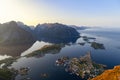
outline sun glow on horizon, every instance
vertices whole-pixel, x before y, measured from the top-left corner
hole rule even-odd
[[[18,3],[17,0],[1,0],[0,3],[0,23],[3,23],[8,22],[13,20],[16,21],[21,21],[27,24],[33,24],[33,26],[35,22],[36,24],[36,22],[32,16],[31,18],[31,15],[35,15],[33,11],[32,13],[30,9],[31,9],[33,8],[29,6],[28,8],[28,6],[21,3]]]
[[[116,4],[119,2],[116,0],[110,0],[102,1],[104,0],[99,1],[99,5],[95,0],[91,0],[91,3],[89,0],[83,1],[82,0],[78,1],[69,1],[69,2],[64,0],[60,0],[56,1],[52,0],[0,0],[0,23],[3,23],[14,20],[15,21],[19,21],[23,22],[28,25],[36,25],[39,23],[54,23],[56,22],[71,25],[78,25],[95,26],[120,26],[120,14],[119,16],[120,10],[117,9],[120,8],[120,6]]]

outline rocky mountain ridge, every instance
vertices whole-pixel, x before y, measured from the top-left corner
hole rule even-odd
[[[79,37],[79,33],[73,28],[66,25],[61,24],[57,23],[52,23],[38,24],[35,28],[30,26],[28,26],[21,22],[11,21],[6,23],[0,24],[0,44],[4,45],[15,44],[22,44],[34,42],[35,40],[39,40],[39,41],[43,40],[44,41],[49,41],[47,42],[54,40],[57,42],[58,42],[62,43],[62,42],[67,41],[70,42],[70,40],[75,40]],[[63,41],[61,42],[60,41],[61,39]]]

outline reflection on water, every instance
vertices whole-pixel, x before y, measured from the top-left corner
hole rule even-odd
[[[0,60],[4,60],[3,59],[11,57],[12,56],[4,55],[0,55]]]
[[[78,58],[88,51],[91,51],[91,56],[92,60],[96,62],[97,63],[103,64],[107,65],[108,68],[111,68],[116,65],[120,64],[120,53],[119,55],[120,49],[117,48],[119,48],[120,42],[119,42],[115,40],[111,37],[111,39],[106,37],[102,37],[102,34],[101,37],[96,34],[97,35],[90,34],[90,33],[88,34],[84,32],[80,34],[82,35],[80,36],[85,36],[79,38],[74,41],[70,41],[66,43],[62,41],[60,42],[65,45],[64,46],[57,49],[55,48],[51,48],[50,44],[51,45],[56,45],[56,40],[54,43],[54,40],[50,41],[49,40],[37,41],[32,45],[31,44],[31,48],[29,45],[29,48],[26,48],[22,46],[20,46],[24,48],[25,49],[24,50],[19,47],[20,50],[14,51],[17,52],[17,51],[20,53],[16,54],[14,54],[18,56],[22,55],[21,56],[18,60],[17,58],[17,62],[12,63],[12,66],[10,67],[13,67],[17,69],[19,69],[22,67],[29,67],[30,69],[27,75],[23,76],[20,75],[16,76],[16,80],[20,80],[25,78],[29,78],[33,80],[82,80],[81,78],[74,75],[71,75],[66,72],[65,71],[63,67],[58,68],[58,67],[55,66],[55,61],[59,58],[65,56],[67,56],[71,58],[77,57]],[[36,55],[33,55],[30,57],[25,56],[31,53],[32,53],[36,52],[34,53],[39,55],[38,56],[37,58]],[[49,46],[49,48],[45,48],[45,51],[47,52],[42,52],[42,50],[45,46]],[[41,74],[48,75],[48,77],[46,78],[41,77]],[[10,54],[13,54],[11,53],[8,55],[13,56],[15,56]],[[14,49],[18,49],[17,47],[15,48],[13,48]],[[72,43],[70,42],[75,42],[73,43]],[[56,52],[55,53],[55,54],[52,53]],[[59,45],[58,43],[57,45]],[[11,48],[12,49],[12,46]]]
[[[13,45],[7,46],[0,46],[0,55],[6,55],[14,57],[19,56],[20,56],[22,52],[28,49],[33,45],[31,44],[26,44],[24,45],[17,45],[11,46]]]
[[[56,47],[55,48],[56,44],[55,45],[56,41],[53,45],[52,43],[54,42],[50,43],[48,43],[41,41],[42,42],[37,41],[34,43],[32,47],[27,50],[24,53],[20,54],[25,56],[17,60],[18,62],[13,63],[12,66],[13,67],[17,68],[18,69],[22,68],[18,65],[23,65],[22,67],[30,67],[30,71],[29,71],[28,75],[24,76],[17,75],[16,80],[25,79],[23,78],[28,78],[36,80],[42,79],[46,80],[50,80],[54,79],[56,80],[62,80],[66,79],[73,80],[83,80],[79,78],[81,77],[78,77],[74,75],[69,75],[66,71],[65,73],[64,68],[60,69],[55,66],[55,62],[59,57],[66,56],[73,57],[77,57],[81,55],[80,52],[81,54],[82,47],[91,47],[91,45],[90,44],[95,41],[95,38],[90,37],[89,36],[88,41],[86,41],[82,38],[84,37],[80,37],[76,42],[77,43],[61,43],[65,46],[59,46],[60,48],[57,47],[57,50]],[[46,74],[48,75],[47,78],[40,77],[41,74]],[[85,52],[90,50],[89,48],[85,48],[89,50],[84,50]],[[54,77],[56,76],[60,76],[59,77],[59,79],[58,78],[58,77]],[[57,45],[61,45],[61,44],[57,44]],[[56,54],[53,54],[54,53]]]
[[[37,50],[46,45],[49,45],[51,43],[46,43],[42,41],[41,42],[37,41],[30,47],[30,48],[23,52],[22,52],[21,56],[24,56],[28,54],[33,52],[33,51]]]
[[[5,45],[7,46],[3,45],[5,46],[0,46],[0,54],[1,58],[0,59],[4,59],[10,57],[10,56],[14,57],[27,55],[28,54],[38,49],[39,49],[45,45],[51,44],[55,43],[54,44],[58,43],[56,44],[62,43],[66,44],[71,42],[72,43],[77,42],[75,41],[79,38],[78,37],[67,39],[65,38],[61,40],[62,39],[56,39],[58,38],[54,39],[43,38],[43,36],[41,40],[43,41],[37,41],[34,43],[27,44],[17,45]]]
[[[71,38],[73,37],[69,38],[51,38],[43,37],[38,41],[42,41],[55,44],[65,43],[63,44],[70,43],[75,43],[76,41],[79,37],[75,37]],[[59,36],[59,35],[58,34],[58,36]]]
[[[37,50],[46,45],[53,44],[59,44],[63,43],[64,44],[75,43],[78,38],[78,37],[69,38],[65,38],[61,39],[57,38],[54,39],[50,38],[42,37],[40,40],[35,42],[32,47],[22,53],[21,56],[27,55],[28,54],[36,50]]]
[[[46,56],[44,55],[48,53],[55,54],[59,53],[62,48],[65,47],[64,44],[53,44],[51,45],[46,45],[35,51],[34,51],[31,53],[25,56],[28,57],[34,57],[32,56],[37,57],[41,57]]]

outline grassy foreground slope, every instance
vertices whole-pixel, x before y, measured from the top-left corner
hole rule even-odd
[[[100,75],[92,79],[93,80],[120,80],[120,65],[118,66],[116,66],[112,69],[107,70],[105,71]]]

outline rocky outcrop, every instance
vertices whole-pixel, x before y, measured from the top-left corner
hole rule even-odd
[[[89,51],[85,56],[81,56],[80,58],[73,58],[63,57],[57,60],[56,61],[57,66],[61,65],[59,66],[63,65],[64,66],[66,71],[72,74],[74,74],[80,77],[84,80],[89,80],[100,74],[105,70],[103,69],[107,66],[100,64],[98,64],[92,61],[91,56]]]
[[[100,75],[92,79],[93,80],[120,80],[120,65],[118,66],[116,66],[112,69],[107,70],[105,71]]]

